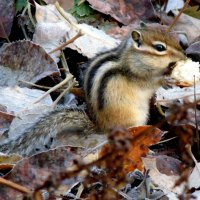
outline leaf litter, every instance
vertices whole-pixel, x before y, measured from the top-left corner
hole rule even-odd
[[[186,147],[187,143],[198,150],[198,139],[199,109],[198,94],[199,85],[197,81],[195,91],[193,86],[185,88],[176,87],[166,88],[161,88],[157,93],[156,101],[165,112],[165,116],[159,123],[159,113],[151,117],[157,118],[155,129],[151,126],[133,128],[129,131],[115,127],[107,136],[95,133],[82,136],[76,135],[71,138],[61,133],[51,147],[44,152],[38,153],[30,157],[15,157],[9,161],[1,158],[12,155],[0,155],[2,162],[0,166],[0,172],[5,175],[0,180],[0,199],[23,199],[25,195],[35,199],[41,199],[41,195],[47,199],[71,198],[94,199],[160,199],[164,197],[169,199],[190,198],[190,189],[199,187],[198,179],[199,173],[197,165],[193,168],[193,158]],[[9,132],[5,127],[2,139],[15,137],[26,129],[25,124],[31,121],[34,125],[33,112],[37,121],[46,112],[47,116],[52,111],[50,96],[48,96],[48,104],[46,99],[34,105],[34,101],[42,94],[29,85],[30,89],[25,88],[27,82],[33,83],[45,85],[46,79],[50,87],[61,81],[62,67],[58,68],[61,64],[66,69],[72,69],[63,57],[63,49],[66,54],[71,49],[86,57],[90,58],[103,51],[111,49],[119,44],[119,40],[114,38],[121,38],[142,19],[148,22],[156,22],[156,17],[152,5],[149,0],[126,4],[124,0],[119,6],[112,0],[106,3],[100,0],[88,0],[89,5],[105,18],[105,25],[113,22],[106,20],[105,16],[110,15],[116,22],[113,30],[109,29],[110,36],[97,28],[87,24],[87,19],[83,17],[81,22],[69,13],[65,12],[58,4],[40,5],[36,3],[36,7],[31,8],[36,11],[35,16],[27,12],[27,16],[34,17],[37,21],[32,41],[14,41],[1,47],[0,53],[1,107],[5,108],[0,116],[4,119],[8,119]],[[195,56],[195,61],[199,61],[199,51],[198,47],[199,37],[199,19],[183,14],[174,29],[184,33],[188,38],[186,42],[189,46],[185,53]],[[58,51],[51,52],[78,34],[81,33],[80,37],[65,47],[61,47]],[[170,132],[178,136],[178,140],[172,140],[166,137]],[[50,95],[53,99],[61,92],[57,90]],[[168,149],[168,155],[162,154],[161,148]],[[78,7],[87,1],[76,2],[74,6]],[[164,1],[164,8],[173,6]],[[166,15],[166,25],[172,19]],[[16,121],[22,121],[22,125],[18,127]],[[88,17],[91,13],[85,9],[85,13]],[[154,153],[148,151],[150,145],[154,145],[151,149]],[[62,6],[66,6],[67,2],[62,2]],[[8,37],[10,28],[6,28]],[[0,126],[2,127],[4,123],[1,119]],[[193,151],[194,155],[199,158],[198,154]],[[26,13],[26,4],[24,6],[24,13]],[[82,78],[77,75],[78,82]],[[136,168],[140,168],[141,172],[137,172]],[[12,25],[12,16],[9,21]],[[76,63],[79,69],[82,66]],[[61,88],[62,92],[67,88]],[[171,150],[171,144],[175,150]],[[190,45],[194,40],[194,44]]]

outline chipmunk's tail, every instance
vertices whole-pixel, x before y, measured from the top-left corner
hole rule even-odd
[[[84,111],[80,109],[59,108],[49,113],[38,120],[35,124],[28,128],[21,134],[18,137],[9,139],[6,141],[0,144],[0,152],[7,153],[16,153],[25,156],[29,156],[39,152],[47,150],[51,148],[54,143],[54,140],[56,140],[57,136],[61,137],[67,140],[67,136],[73,134],[83,134],[92,133],[94,129],[94,126]],[[66,136],[62,136],[63,133]]]

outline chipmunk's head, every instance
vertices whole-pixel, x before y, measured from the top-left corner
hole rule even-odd
[[[147,67],[152,70],[159,72],[165,71],[177,62],[177,61],[186,59],[186,56],[185,56],[182,48],[179,43],[175,33],[171,32],[167,33],[166,28],[166,26],[157,25],[157,26],[153,25],[155,26],[144,26],[141,28],[136,29],[132,31],[131,35],[132,45],[132,49],[137,55],[140,60],[145,67]]]

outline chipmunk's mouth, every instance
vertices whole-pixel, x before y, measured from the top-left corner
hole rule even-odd
[[[168,76],[170,76],[172,72],[176,65],[176,62],[173,62],[169,63],[169,64],[165,70],[163,71],[163,75]]]

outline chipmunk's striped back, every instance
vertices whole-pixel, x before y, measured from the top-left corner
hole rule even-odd
[[[176,39],[173,38],[171,33],[166,34],[165,30],[159,29],[144,28],[134,30],[129,37],[124,40],[118,48],[100,54],[91,61],[85,76],[84,87],[89,114],[98,127],[102,129],[108,129],[114,126],[120,125],[125,126],[133,126],[145,124],[148,118],[149,101],[156,89],[161,86],[164,74],[169,65],[185,58],[182,49]]]

